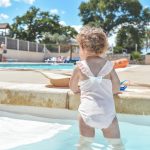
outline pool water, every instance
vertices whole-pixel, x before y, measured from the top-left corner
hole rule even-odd
[[[52,139],[48,139],[40,142],[28,145],[22,146],[12,149],[13,150],[76,150],[76,145],[78,141],[78,132],[77,123],[75,122],[71,122],[70,120],[69,124],[72,126],[68,131],[64,131],[58,134],[54,137]],[[141,126],[123,122],[120,122],[120,128],[122,136],[123,142],[126,148],[126,150],[149,150],[150,148],[150,141],[149,143],[150,135],[150,127],[146,126]],[[95,148],[95,150],[100,150],[100,149],[104,150],[107,143],[103,137],[101,132],[98,129],[97,131],[95,141],[93,145],[93,148]]]
[[[33,64],[35,63],[7,63],[5,64],[0,64],[0,68],[3,69],[44,69],[48,70],[61,69],[70,70],[74,68],[74,64],[70,63],[59,64],[41,63]]]
[[[69,125],[69,129],[63,130],[56,134],[52,137],[44,139],[40,141],[32,143],[29,144],[11,148],[11,150],[76,150],[76,146],[78,142],[79,135],[78,126],[78,122],[75,120],[50,119],[49,117],[46,121],[43,117],[40,121],[48,123],[58,123],[64,125]],[[149,116],[144,119],[140,120],[144,117],[142,116],[134,116],[134,119],[131,118],[131,121],[126,122],[128,121],[124,118],[126,117],[127,119],[129,115],[125,116],[121,115],[119,117],[121,121],[119,121],[120,129],[124,145],[125,145],[126,149],[127,150],[150,150],[150,141],[149,143],[150,135],[150,118]],[[106,150],[106,147],[107,143],[103,137],[102,133],[101,131],[97,129],[94,143],[92,144],[93,150]],[[25,117],[26,116],[20,116],[20,120],[22,118],[29,120],[28,121],[32,120],[37,120],[39,121],[38,117],[29,116]],[[138,121],[135,123],[130,123],[135,121],[133,120]],[[22,136],[20,133],[20,137]]]

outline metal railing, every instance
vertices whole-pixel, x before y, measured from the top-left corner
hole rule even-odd
[[[0,43],[4,42],[6,46],[7,49],[16,50],[23,51],[38,52],[44,53],[45,51],[45,45],[43,44],[41,44],[33,42],[26,41],[17,39],[14,39],[6,37],[0,36]]]

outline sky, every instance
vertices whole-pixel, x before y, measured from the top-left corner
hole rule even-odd
[[[0,23],[6,23],[6,22],[11,24],[13,23],[13,19],[18,15],[18,16],[22,16],[31,6],[34,6],[41,9],[43,11],[48,11],[51,13],[56,14],[60,16],[60,22],[61,24],[73,26],[77,28],[81,26],[82,24],[82,23],[79,16],[78,17],[79,11],[79,9],[78,9],[82,1],[87,1],[85,0],[0,0]]]
[[[78,9],[82,1],[89,1],[87,0],[0,0],[0,23],[8,23],[12,24],[13,23],[13,19],[18,15],[18,16],[22,16],[31,6],[35,6],[43,11],[48,11],[52,13],[56,14],[60,16],[60,23],[66,25],[74,26],[77,29],[81,27],[82,23],[80,17],[78,16],[79,12],[79,9]],[[140,0],[141,4],[145,7],[150,7],[150,0]]]
[[[78,14],[79,14],[79,7],[82,1],[89,1],[87,0],[0,0],[0,23],[7,23],[11,24],[13,23],[13,19],[17,16],[21,16],[32,6],[34,6],[41,9],[43,11],[48,11],[51,13],[56,14],[60,16],[60,23],[64,25],[69,25],[73,27],[78,31],[82,27],[82,23],[80,18]],[[139,0],[143,6],[144,7],[150,7],[150,0]],[[110,36],[110,44],[113,44],[115,39],[115,35],[114,34],[111,38]]]

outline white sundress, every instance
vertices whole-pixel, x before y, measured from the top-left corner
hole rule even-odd
[[[108,61],[105,64],[96,77],[93,74],[90,69],[85,60],[77,62],[77,65],[83,74],[84,74],[89,78],[86,80],[80,80],[79,82],[81,93],[80,102],[81,100],[78,110],[82,117],[85,123],[90,126],[95,128],[99,128],[100,129],[109,127],[113,120],[116,115],[115,106],[113,96],[112,88],[112,84],[111,80],[102,78],[111,72],[113,68],[113,66],[112,62]]]

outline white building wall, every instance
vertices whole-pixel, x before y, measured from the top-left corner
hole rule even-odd
[[[47,51],[44,53],[37,52],[25,51],[13,50],[7,49],[7,53],[5,54],[3,54],[4,62],[5,60],[7,61],[11,60],[9,61],[25,62],[44,62],[44,58],[45,59],[52,57],[60,57],[58,56],[68,57],[70,56],[70,52],[66,53],[51,53],[48,51]],[[80,55],[76,53],[74,53],[73,52],[72,57],[77,57]]]
[[[7,49],[7,53],[5,54],[3,54],[4,59],[6,59],[8,61],[12,59],[12,60],[20,62],[43,62],[45,55],[44,53],[34,52],[25,51],[11,50]]]

